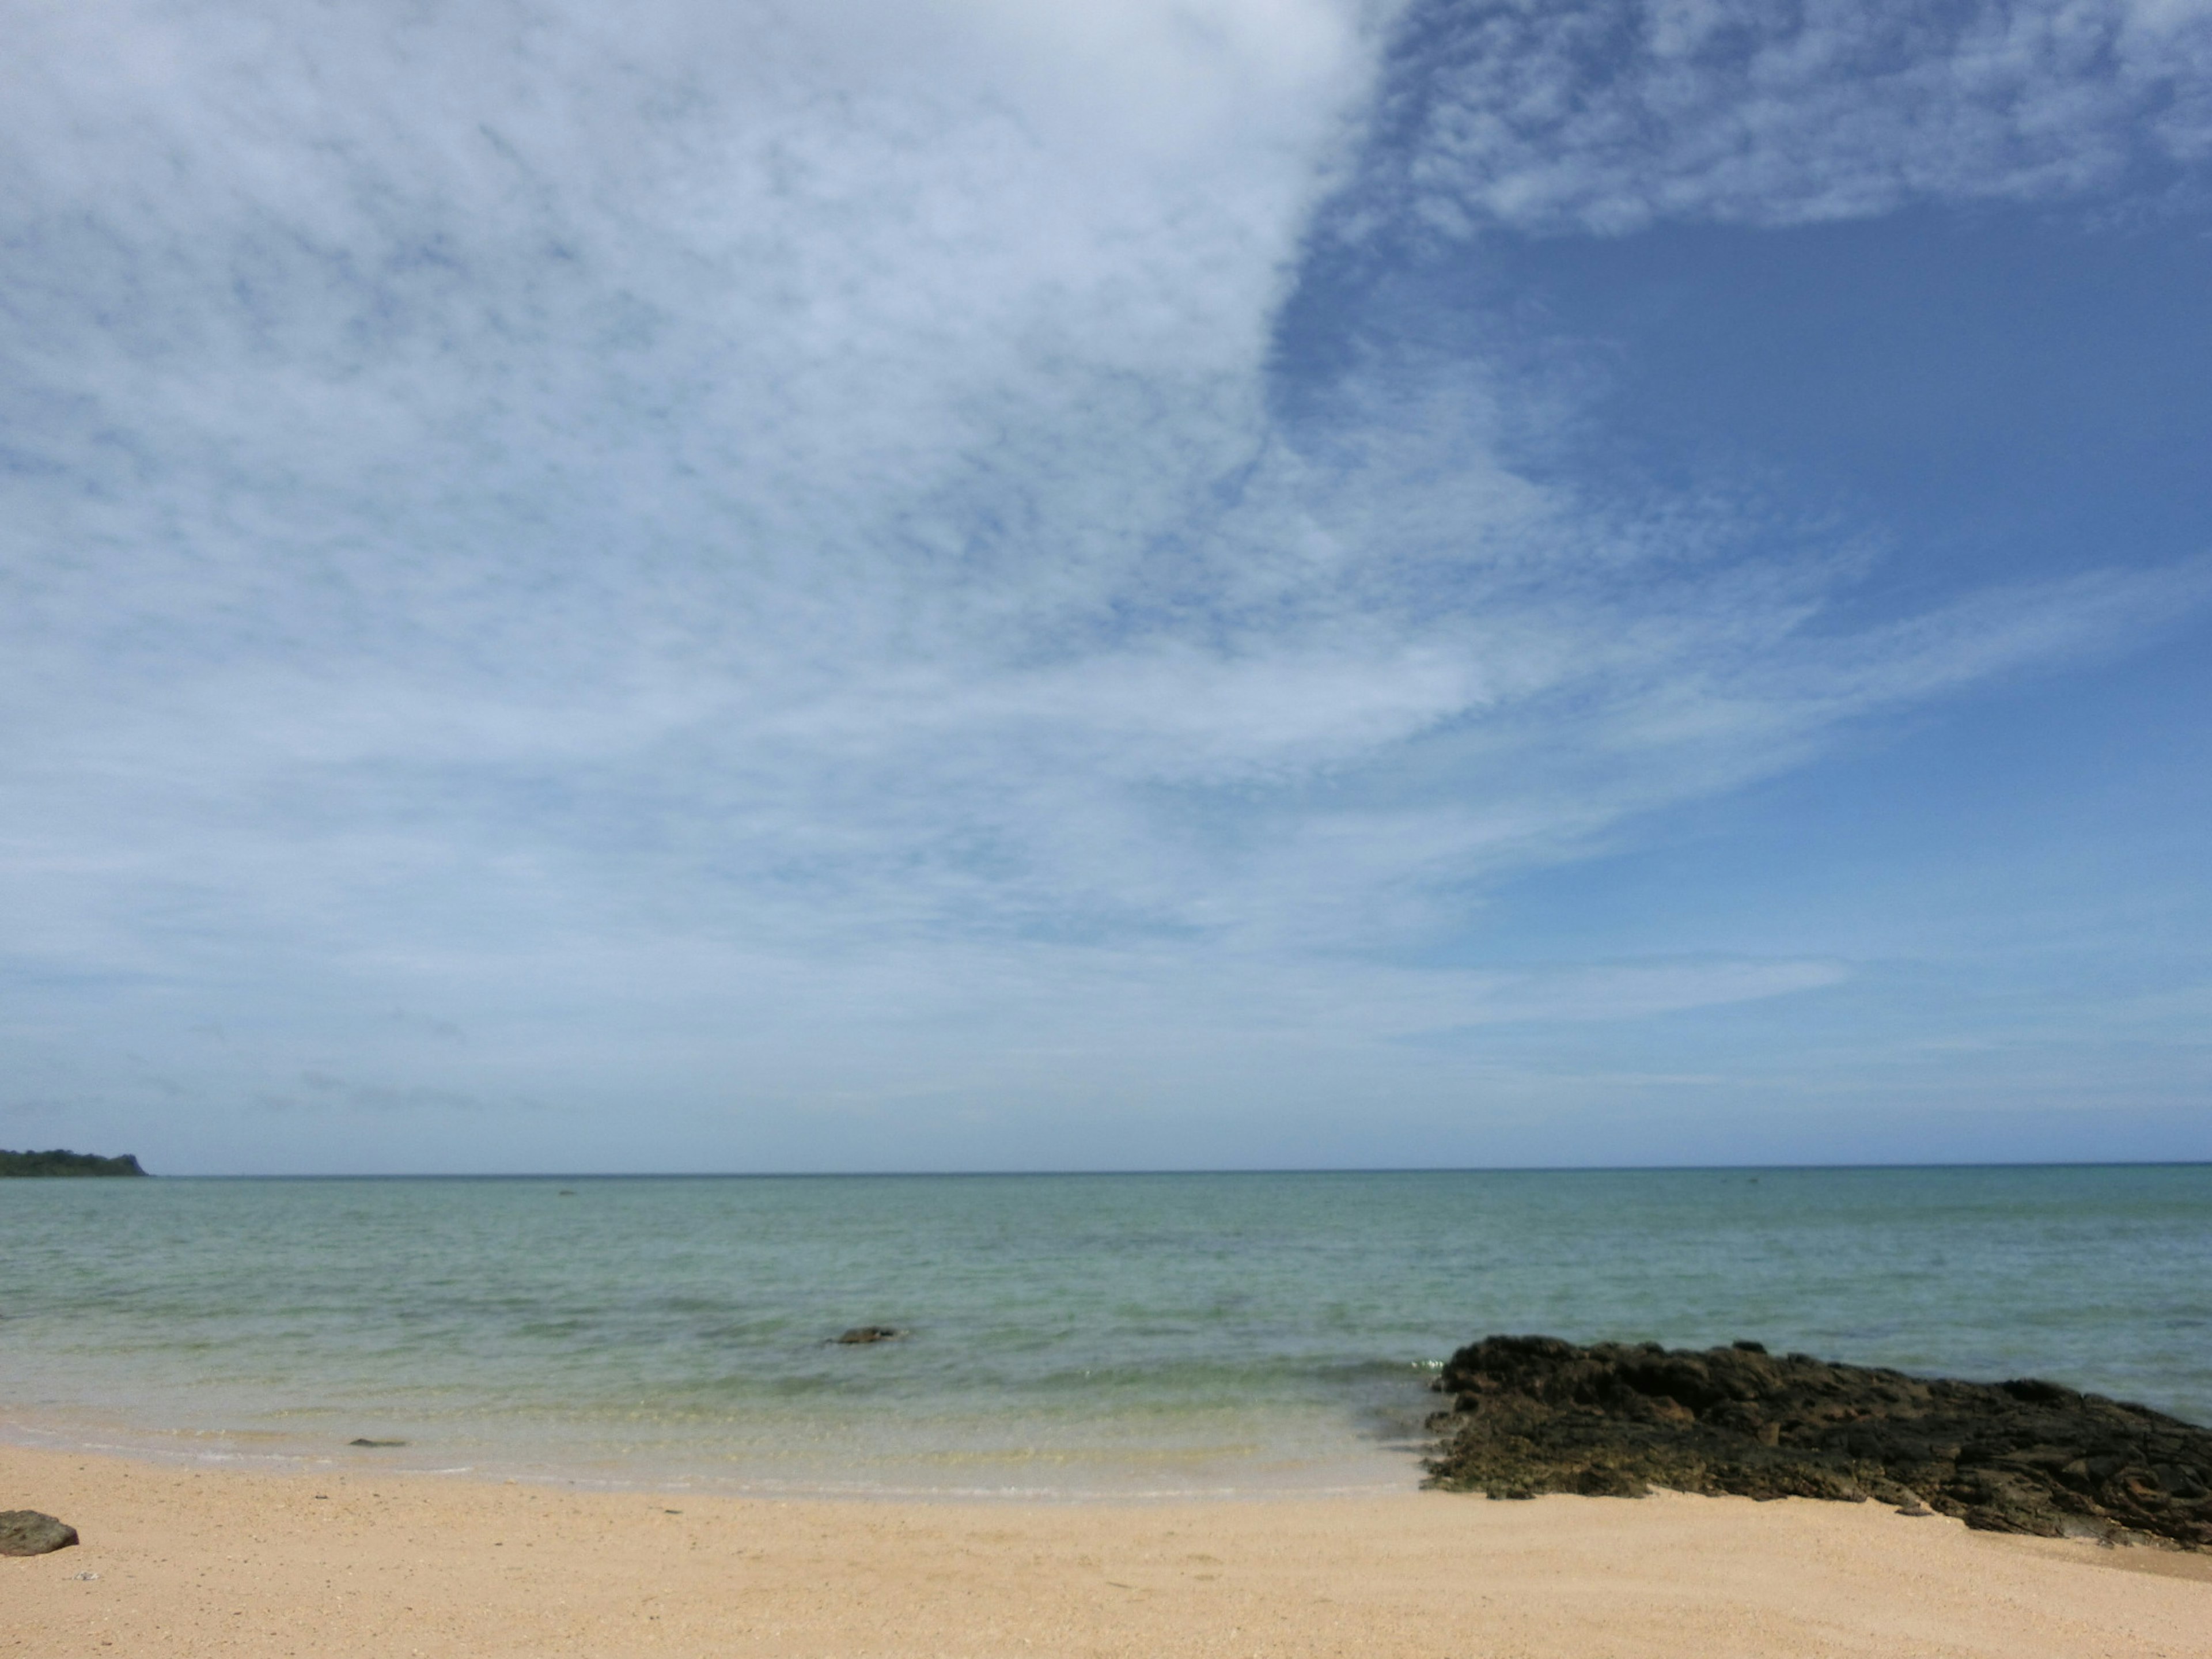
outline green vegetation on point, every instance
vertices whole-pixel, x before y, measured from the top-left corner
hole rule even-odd
[[[111,1158],[56,1149],[44,1152],[15,1152],[0,1150],[0,1177],[81,1177],[143,1176],[147,1174],[133,1154]]]

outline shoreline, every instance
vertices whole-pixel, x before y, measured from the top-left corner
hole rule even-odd
[[[1262,1463],[1215,1462],[1223,1478],[1162,1485],[1144,1461],[1085,1453],[1027,1460],[1037,1471],[1079,1469],[1097,1484],[1046,1484],[1041,1474],[999,1484],[841,1480],[828,1475],[724,1474],[632,1462],[618,1467],[478,1455],[471,1461],[422,1466],[441,1449],[434,1444],[383,1443],[370,1448],[284,1437],[276,1444],[276,1436],[229,1430],[166,1430],[58,1417],[42,1422],[36,1410],[0,1406],[0,1450],[119,1460],[155,1468],[292,1479],[356,1475],[610,1494],[672,1495],[757,1502],[1019,1504],[1059,1507],[1113,1504],[1361,1501],[1420,1491],[1430,1446],[1380,1441],[1348,1445],[1339,1455],[1289,1470]],[[1001,1468],[1023,1460],[987,1459]]]
[[[40,1508],[78,1527],[82,1544],[46,1557],[0,1559],[0,1654],[314,1655],[371,1651],[442,1656],[638,1652],[709,1655],[1715,1655],[2212,1656],[2212,1556],[1975,1533],[1942,1517],[1906,1519],[1880,1505],[1656,1494],[1639,1500],[1558,1496],[1514,1503],[1425,1491],[1368,1498],[1036,1504],[994,1500],[777,1499],[498,1483],[350,1468],[276,1474],[176,1467],[115,1455],[0,1445],[0,1508]]]

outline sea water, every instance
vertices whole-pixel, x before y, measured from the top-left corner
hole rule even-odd
[[[1360,1492],[1414,1485],[1437,1368],[1456,1346],[1492,1331],[1706,1346],[1740,1338],[1856,1362],[1981,1379],[2036,1374],[2212,1423],[2212,1166],[836,1177],[20,1181],[0,1182],[0,1437],[266,1465],[349,1462],[495,1476],[767,1492],[1056,1495]],[[829,1340],[862,1323],[908,1333],[867,1346]]]

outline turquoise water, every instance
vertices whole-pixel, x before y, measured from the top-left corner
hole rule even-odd
[[[1744,1337],[1849,1360],[1968,1376],[2045,1376],[2212,1423],[2212,1166],[2041,1169],[645,1179],[0,1182],[0,1436],[198,1458],[372,1462],[484,1474],[773,1492],[1079,1494],[1352,1491],[1413,1484],[1434,1368],[1456,1345],[1495,1330],[1705,1345]],[[900,1342],[837,1347],[824,1340],[860,1322],[910,1328]],[[347,1449],[354,1437],[408,1441],[390,1451]]]

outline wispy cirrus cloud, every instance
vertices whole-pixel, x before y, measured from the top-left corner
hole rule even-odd
[[[0,861],[27,1068],[57,1099],[131,1095],[82,1059],[87,1033],[125,1006],[161,1032],[221,1012],[245,1050],[218,1062],[176,1036],[214,1093],[301,1101],[601,1098],[625,1075],[690,1102],[744,1088],[908,1091],[1014,1043],[1116,1054],[1141,1041],[1192,1077],[1260,1038],[1327,1031],[1346,1051],[1425,1032],[1730,1004],[1837,982],[1828,958],[1493,969],[1435,966],[1495,881],[1619,845],[1642,816],[1800,764],[1841,729],[1981,678],[2117,647],[2205,597],[2205,570],[2087,570],[2067,581],[1950,595],[1905,621],[1846,620],[1864,535],[1708,498],[1630,514],[1587,479],[1528,469],[1504,434],[1550,396],[1468,349],[1369,355],[1288,402],[1273,329],[1323,234],[1376,251],[1419,224],[1624,225],[1675,210],[1781,219],[2109,177],[2046,159],[2160,103],[2159,154],[2189,160],[2191,17],[2128,21],[2093,63],[2017,18],[2003,52],[1972,19],[1923,33],[1814,18],[1795,35],[1726,17],[1417,7],[1399,23],[1329,4],[1141,5],[1048,21],[1021,7],[504,8],[332,15],[273,1],[216,14],[143,3],[39,12],[0,76],[6,155],[4,659],[10,719]],[[2019,63],[2003,165],[1938,176],[1915,161],[1947,86],[1957,122],[1982,118],[1982,61]],[[1777,112],[1813,86],[1889,135],[1813,156]],[[399,1003],[471,1032],[465,1054],[362,1014]],[[2166,30],[2158,80],[2130,54],[2142,30]],[[1623,29],[1635,40],[1601,80],[1585,59]],[[856,1028],[883,1037],[865,1062],[836,1048]]]
[[[1392,48],[1397,70],[1378,114],[1370,167],[1342,210],[1355,235],[1395,213],[1446,234],[1492,227],[1619,234],[1668,219],[1780,225],[1865,216],[1925,202],[2045,200],[2116,185],[2153,195],[2182,184],[2201,202],[2199,167],[2212,153],[2212,14],[2189,0],[2095,0],[2095,3],[1768,5],[1760,0],[1581,0],[1567,4],[1436,1],[1411,9]]]

